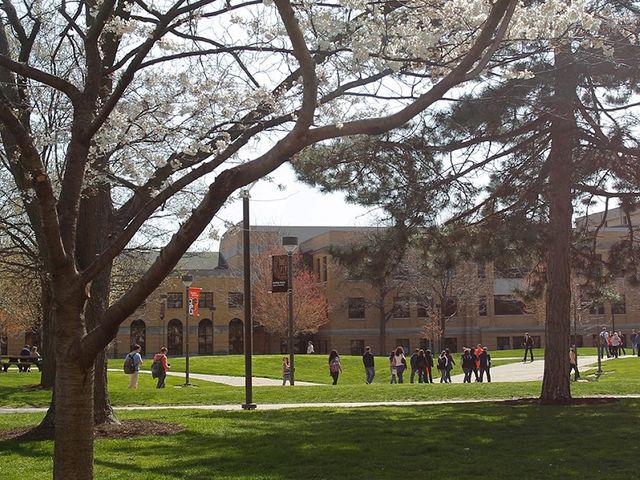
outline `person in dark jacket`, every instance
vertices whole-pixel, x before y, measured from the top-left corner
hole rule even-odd
[[[433,383],[432,368],[433,370],[434,365],[434,361],[432,352],[429,349],[425,351],[426,366],[425,369],[425,381],[428,383]]]
[[[470,349],[464,347],[463,353],[461,357],[461,364],[464,374],[463,383],[471,383],[471,376],[474,368],[475,360],[475,356],[471,354]]]
[[[420,349],[417,356],[416,361],[416,367],[418,374],[418,383],[425,383],[425,371],[427,364],[427,362],[424,350]]]
[[[478,357],[479,365],[479,381],[483,382],[484,375],[486,372],[487,382],[491,382],[490,368],[491,366],[491,357],[486,347],[482,347],[482,351]]]
[[[439,356],[437,363],[437,367],[440,372],[440,383],[447,383],[447,369],[449,362],[446,352],[443,350]]]
[[[339,375],[342,371],[341,363],[339,355],[337,350],[332,350],[329,355],[328,360],[330,376],[332,377],[333,381],[332,385],[336,385],[338,381]]]
[[[527,359],[527,354],[529,351],[530,355],[531,361],[532,363],[534,360],[533,353],[533,349],[534,343],[533,338],[529,335],[528,331],[525,335],[523,342],[524,350],[525,348],[523,363],[526,363]]]
[[[447,378],[447,383],[452,383],[451,376],[451,372],[453,369],[454,364],[455,366],[455,362],[451,354],[450,349],[446,348],[445,351],[448,361],[447,370],[446,368]]]
[[[365,370],[365,384],[372,384],[375,376],[375,366],[374,357],[371,352],[371,348],[372,347],[368,346],[365,348],[365,352],[362,357]]]
[[[410,383],[414,383],[415,376],[418,372],[417,363],[417,358],[419,353],[419,349],[417,348],[416,348],[413,353],[410,357],[410,364],[411,370]]]

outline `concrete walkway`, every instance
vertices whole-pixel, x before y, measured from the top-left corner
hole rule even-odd
[[[245,387],[245,376],[233,376],[215,375],[190,373],[190,379],[217,383],[232,386]],[[254,376],[252,379],[252,386],[282,386],[282,380]],[[317,386],[322,385],[317,383],[305,382],[295,380],[295,385],[306,386]],[[174,377],[184,377],[185,376],[184,372],[175,372],[169,371],[166,375]],[[120,369],[107,369],[110,371],[119,372],[123,371]],[[152,374],[147,370],[141,370],[140,373]]]

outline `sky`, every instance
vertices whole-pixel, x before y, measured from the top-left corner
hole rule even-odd
[[[363,207],[347,203],[342,193],[325,194],[297,180],[291,168],[286,163],[273,173],[273,182],[260,181],[250,189],[250,225],[318,226],[368,226],[376,224],[376,214]],[[242,221],[242,202],[238,200],[223,208],[219,213],[213,223],[221,235],[226,229],[225,222],[237,223]],[[219,241],[211,241],[210,248],[217,250],[219,246]],[[207,241],[199,241],[195,249],[204,247]],[[279,184],[285,185],[286,189],[281,191],[278,187]]]

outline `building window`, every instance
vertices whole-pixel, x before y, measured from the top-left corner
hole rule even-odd
[[[315,267],[314,269],[315,273],[315,277],[318,282],[322,281],[321,280],[321,273],[320,258],[315,258]]]
[[[396,339],[396,345],[402,347],[404,351],[405,355],[410,353],[410,340],[406,338],[399,338],[401,339]]]
[[[212,309],[214,306],[213,292],[200,292],[199,301],[199,308],[202,309]]]
[[[410,318],[410,306],[409,301],[407,297],[394,297],[393,304],[393,318]]]
[[[494,295],[494,309],[495,315],[523,315],[525,308],[525,304],[520,300],[511,295]]]
[[[8,347],[8,336],[4,330],[0,336],[0,355],[7,355]]]
[[[183,355],[183,326],[181,321],[177,319],[173,319],[168,323],[167,330],[167,344],[168,354],[174,356],[179,356]]]
[[[234,309],[238,309],[243,307],[243,293],[241,292],[228,292],[228,308]]]
[[[584,345],[584,339],[582,335],[575,335],[575,339],[574,343],[576,347],[583,347]],[[574,335],[570,335],[572,336],[570,337],[573,341],[574,338]]]
[[[429,299],[420,299],[416,302],[417,312],[417,317],[420,318],[427,318],[429,311],[429,310],[432,306],[432,301]]]
[[[478,300],[478,315],[481,316],[487,316],[487,297],[485,296],[480,296]]]
[[[432,340],[431,340],[427,338],[421,338],[419,343],[420,347],[418,348],[425,350],[430,350],[434,353],[433,343],[432,345]]]
[[[604,305],[602,302],[593,300],[591,303],[589,309],[589,313],[592,315],[604,315]]]
[[[213,354],[213,324],[211,320],[208,319],[204,319],[199,322],[198,327],[198,353],[202,355],[209,355]]]
[[[364,297],[349,297],[348,302],[348,319],[365,319],[365,301]]]
[[[507,350],[511,348],[510,337],[497,337],[497,350]]]
[[[620,295],[620,296],[617,300],[613,300],[611,303],[612,314],[626,314],[626,310],[625,297],[624,295]]]
[[[143,320],[138,319],[133,321],[130,326],[130,344],[133,348],[133,345],[140,345],[141,349],[141,355],[145,356],[146,352],[146,326]]]
[[[351,340],[350,343],[350,351],[351,355],[363,355],[364,353],[364,340]]]
[[[453,317],[457,315],[457,298],[453,297],[447,297],[444,302],[444,307],[443,312],[442,312],[445,317]]]
[[[485,278],[486,276],[486,266],[484,262],[481,262],[477,264],[477,278]]]
[[[457,352],[457,338],[453,337],[448,337],[444,339],[444,345],[445,349],[447,348],[453,353]]]
[[[167,308],[183,308],[183,293],[181,292],[171,292],[167,293],[167,301],[166,299]]]
[[[327,256],[323,256],[322,258],[321,275],[321,281],[326,283],[327,279],[328,271],[327,260]]]

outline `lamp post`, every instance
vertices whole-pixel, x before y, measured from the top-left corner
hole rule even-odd
[[[251,291],[250,236],[249,200],[250,200],[249,190],[245,189],[241,193],[243,200],[243,274],[244,340],[245,376],[245,403],[241,405],[244,410],[252,410],[257,407],[252,398],[252,356],[253,344],[252,331],[253,327],[252,320],[251,300],[252,296]]]
[[[295,370],[294,365],[294,329],[293,306],[293,272],[292,255],[298,244],[298,237],[282,237],[282,244],[287,252],[288,258],[288,344],[290,364],[290,386],[294,385]]]
[[[161,334],[160,349],[165,345],[166,335],[165,319],[167,299],[167,295],[167,293],[160,294],[160,308],[161,330]]]
[[[193,275],[182,275],[181,279],[185,288],[185,315],[186,319],[185,326],[185,345],[186,349],[185,362],[185,382],[184,386],[191,386],[189,379],[190,361],[189,342],[189,313],[190,315],[189,306],[189,288],[193,282]]]

